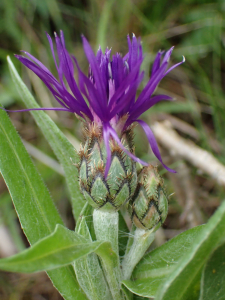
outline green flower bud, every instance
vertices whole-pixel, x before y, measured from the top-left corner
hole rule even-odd
[[[118,211],[122,205],[128,201],[129,201],[135,190],[137,183],[136,166],[134,161],[128,156],[124,152],[113,139],[110,140],[111,156],[111,164],[107,178],[104,175],[106,159],[106,151],[104,141],[102,135],[102,129],[94,124],[87,126],[84,131],[85,141],[83,147],[79,152],[80,160],[79,164],[77,165],[79,173],[79,180],[80,188],[85,198],[94,208],[106,211]],[[134,153],[133,140],[133,133],[131,128],[123,133],[122,140],[123,145],[130,151]]]
[[[143,168],[138,176],[138,180],[137,187],[133,196],[130,202],[130,208],[132,220],[137,227],[141,228],[146,230],[155,228],[156,230],[165,221],[168,211],[168,202],[166,194],[163,187],[163,181],[158,172],[156,167],[150,165]]]

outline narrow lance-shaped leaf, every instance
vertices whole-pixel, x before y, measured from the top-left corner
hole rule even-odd
[[[67,183],[69,190],[71,198],[74,217],[77,219],[82,208],[84,204],[83,197],[80,191],[77,179],[77,170],[73,164],[78,161],[78,157],[73,146],[59,129],[57,126],[45,112],[41,111],[30,111],[39,127],[52,148],[55,154],[62,165],[64,169]],[[11,75],[14,83],[20,95],[23,102],[27,108],[40,108],[28,89],[21,79],[10,58],[8,57],[8,62]]]
[[[213,253],[207,262],[205,266],[202,274],[201,287],[201,294],[199,300],[209,300],[213,299],[222,300],[224,299],[225,291],[225,243],[224,243],[218,247]]]
[[[57,223],[62,224],[63,223],[53,203],[48,191],[41,178],[34,166],[21,140],[6,113],[0,109],[0,170],[9,190],[18,216],[23,230],[29,241],[32,244],[52,233]],[[53,283],[66,300],[72,300],[77,299],[82,300],[86,299],[85,295],[82,293],[76,280],[74,272],[71,266],[68,266],[52,271],[48,273]]]
[[[109,243],[105,242],[90,242],[80,235],[68,229],[61,225],[57,225],[55,230],[53,233],[42,239],[29,248],[11,257],[0,260],[0,270],[26,273],[50,270],[63,266],[67,265],[71,263],[75,260],[95,251],[103,244],[106,248],[111,247]]]
[[[156,300],[165,300],[170,299],[177,300],[181,300],[192,283],[196,276],[202,268],[210,255],[222,240],[224,240],[225,230],[225,200],[219,208],[211,218],[201,233],[195,240],[191,248],[187,252],[180,262],[169,276],[162,286],[158,291],[156,295]]]
[[[161,246],[146,254],[136,267],[132,275],[133,280],[124,280],[123,283],[130,291],[141,296],[148,297],[154,297],[157,291],[160,286],[165,280],[168,275],[173,271],[175,267],[183,257],[186,251],[191,247],[193,242],[197,236],[201,233],[205,226],[199,226],[186,231],[184,233],[180,234]]]
[[[2,174],[10,193],[17,213],[23,229],[28,239],[31,244],[48,235],[53,231],[57,223],[63,224],[49,193],[41,177],[36,170],[20,138],[6,113],[0,109],[0,170]]]

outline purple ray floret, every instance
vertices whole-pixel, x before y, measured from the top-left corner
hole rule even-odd
[[[124,130],[126,130],[132,123],[137,122],[143,129],[146,135],[152,150],[154,154],[166,169],[171,172],[175,172],[163,164],[156,140],[149,126],[143,121],[139,119],[141,115],[155,104],[163,100],[172,100],[172,98],[166,95],[160,95],[152,96],[156,88],[162,79],[173,69],[185,61],[184,60],[174,65],[168,70],[169,60],[173,50],[173,47],[164,53],[159,51],[153,63],[150,79],[138,97],[136,96],[138,88],[143,78],[144,74],[140,70],[144,57],[143,57],[141,41],[133,35],[131,39],[127,36],[129,51],[124,57],[118,53],[111,56],[111,50],[107,48],[104,54],[100,47],[95,55],[90,45],[84,36],[82,36],[84,51],[89,63],[89,73],[87,77],[81,70],[75,57],[70,55],[66,49],[62,30],[59,37],[55,33],[56,52],[58,57],[56,57],[53,43],[51,37],[47,34],[48,39],[58,74],[57,80],[48,69],[38,60],[29,53],[24,52],[28,58],[20,55],[15,55],[22,63],[36,74],[44,83],[51,92],[61,107],[53,108],[40,108],[43,110],[58,110],[67,111],[75,113],[90,123],[94,122],[103,129],[103,139],[105,143],[107,154],[107,160],[105,170],[105,176],[107,176],[110,166],[111,160],[111,155],[109,143],[110,138],[114,139],[129,156],[136,161],[144,165],[149,165],[138,158],[124,147],[120,139]],[[75,68],[78,72],[78,83],[74,77]]]

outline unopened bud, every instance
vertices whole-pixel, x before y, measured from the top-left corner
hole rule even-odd
[[[150,165],[143,168],[138,176],[138,180],[137,187],[132,198],[130,202],[130,209],[133,223],[139,228],[145,229],[152,229],[160,226],[165,221],[168,211],[168,202],[166,194],[163,187],[163,181],[158,172],[156,167]]]

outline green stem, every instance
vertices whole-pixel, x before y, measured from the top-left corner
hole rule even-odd
[[[79,259],[74,262],[74,267],[77,279],[81,287],[87,295],[89,300],[97,300],[102,299],[113,300],[112,296],[105,278],[105,276],[101,267],[100,262],[98,257],[94,252],[88,255]],[[88,222],[87,218],[92,213],[92,209],[87,202],[81,213],[81,215],[77,222],[75,232],[81,235],[91,242],[92,242],[92,238],[87,224]]]
[[[94,210],[93,215],[93,220],[95,232],[97,240],[106,241],[110,242],[112,246],[113,254],[111,259],[110,254],[106,255],[103,253],[99,254],[102,259],[102,263],[106,278],[111,292],[114,300],[119,300],[124,299],[121,290],[121,275],[119,259],[118,238],[118,232],[119,216],[117,211],[112,213],[99,210]],[[113,258],[113,263],[111,262]]]
[[[146,231],[142,229],[137,228],[135,231],[133,239],[133,243],[129,250],[125,255],[123,260],[122,265],[123,280],[130,279],[132,273],[134,268],[144,255],[147,250],[153,241],[155,236],[153,230]]]

